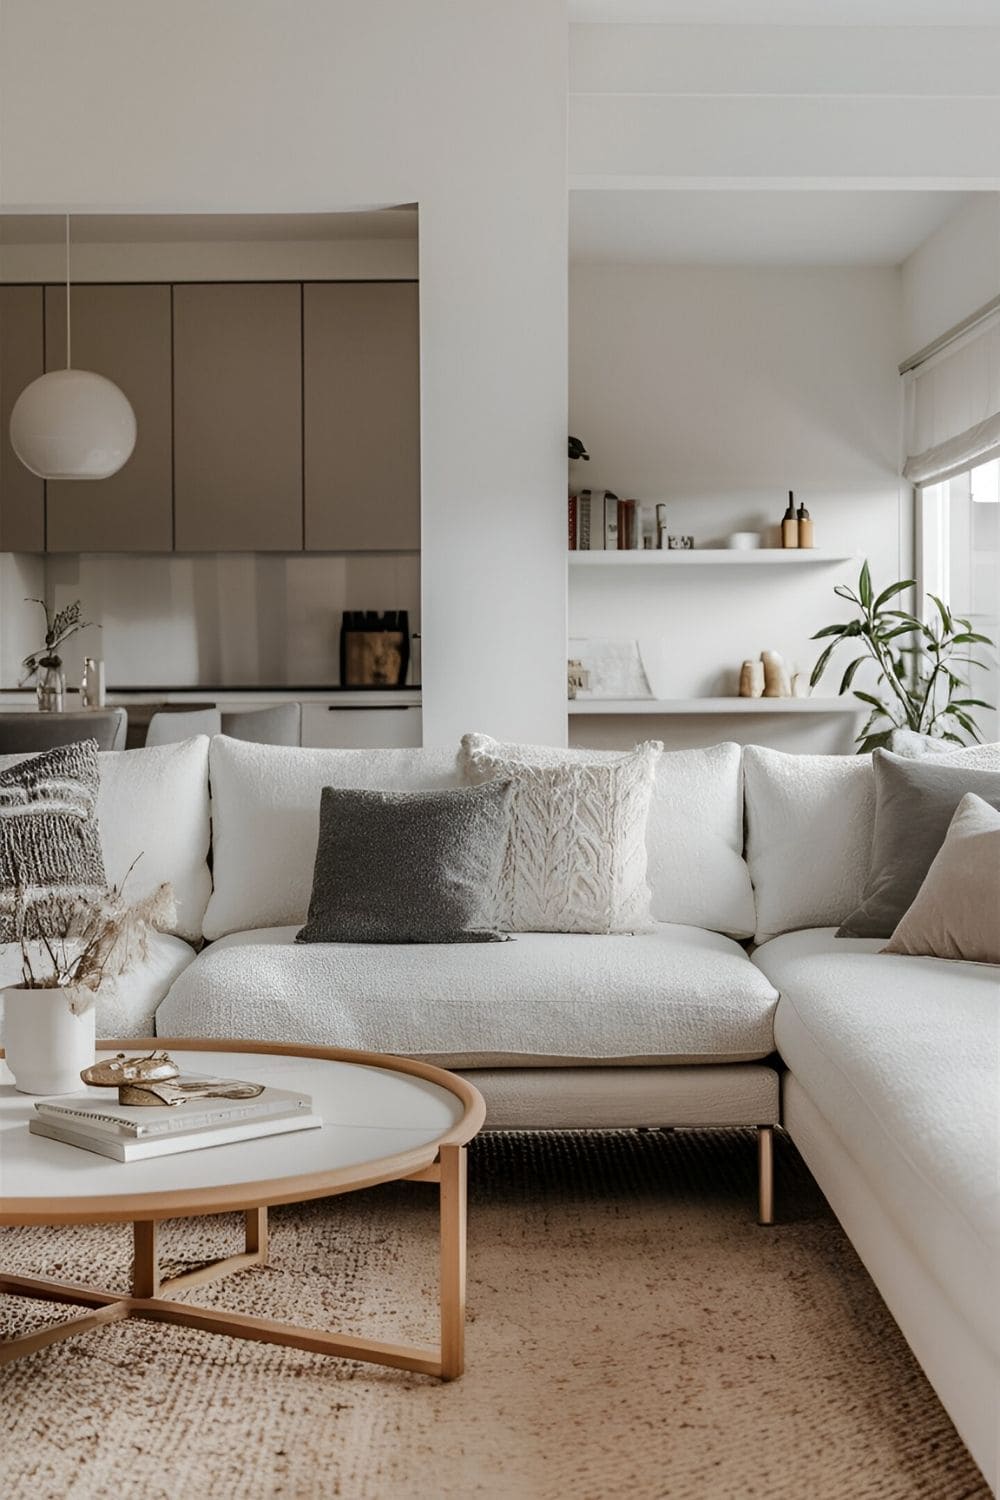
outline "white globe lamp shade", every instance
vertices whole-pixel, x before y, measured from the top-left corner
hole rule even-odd
[[[104,376],[87,370],[73,368],[50,372],[36,379],[21,392],[10,415],[10,439],[17,457],[33,473],[46,480],[98,480],[108,478],[122,468],[132,454],[137,439],[137,424],[132,406],[120,388]]]

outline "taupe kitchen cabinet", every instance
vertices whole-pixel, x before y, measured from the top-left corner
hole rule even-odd
[[[44,482],[25,468],[14,452],[9,437],[10,414],[17,398],[26,385],[44,373],[44,329],[43,294],[41,286],[0,286],[0,551],[42,552],[45,545],[45,511]]]
[[[307,283],[303,289],[303,312],[305,548],[310,551],[412,550],[420,547],[419,356],[418,289],[417,283]]]
[[[175,550],[182,552],[225,551],[298,551],[303,545],[302,500],[302,400],[301,285],[273,283],[175,285],[174,292],[174,452]]]
[[[116,382],[131,402],[137,421],[137,445],[124,467],[106,480],[47,483],[47,547],[48,552],[166,552],[172,547],[171,291],[168,285],[76,285],[72,290],[72,362],[74,367],[92,370]],[[66,357],[65,286],[51,285],[45,288],[46,370],[63,369]]]

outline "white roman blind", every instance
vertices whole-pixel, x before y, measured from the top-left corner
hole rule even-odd
[[[1000,308],[956,338],[904,371],[906,455],[903,476],[918,486],[936,484],[1000,455]]]

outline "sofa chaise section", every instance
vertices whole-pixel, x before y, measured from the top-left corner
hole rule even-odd
[[[783,1081],[783,1120],[984,1472],[996,1483],[998,1412],[1000,1408],[1000,1186],[998,1182],[1000,973],[990,966],[878,953],[884,941],[839,939],[829,927],[787,934],[758,948],[753,961],[781,992],[774,1028],[778,1050],[788,1069]]]

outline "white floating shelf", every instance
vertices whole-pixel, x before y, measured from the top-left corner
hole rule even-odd
[[[777,699],[726,697],[704,697],[700,698],[666,700],[646,699],[572,699],[567,703],[570,715],[698,715],[757,714],[859,714],[867,710],[865,705],[848,697],[815,697],[802,699],[790,698]]]
[[[705,548],[689,550],[601,550],[567,551],[570,567],[700,566],[839,565],[857,560],[853,554],[833,554],[815,549],[768,548],[748,549]]]

